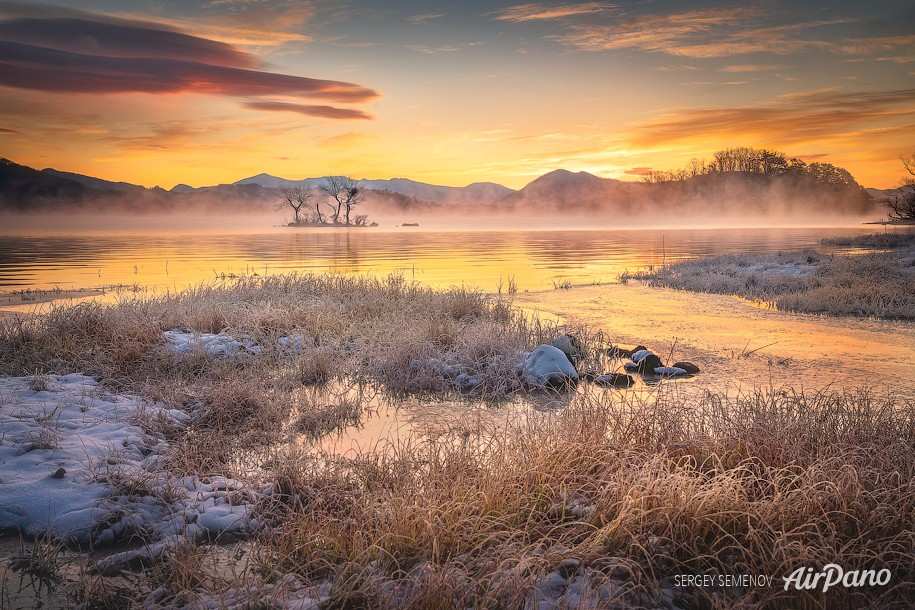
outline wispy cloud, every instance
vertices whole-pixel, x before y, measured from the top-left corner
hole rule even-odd
[[[612,24],[583,24],[570,26],[564,33],[552,36],[557,41],[585,51],[600,51],[629,48],[635,48],[644,50],[670,52],[672,48],[684,46],[694,35],[707,33],[717,28],[734,25],[758,13],[755,9],[733,8],[718,10],[700,10],[666,14],[643,15],[626,19]]]
[[[849,22],[845,19],[818,20],[767,27],[752,27],[752,21],[762,13],[756,8],[732,8],[712,10],[697,10],[665,14],[640,15],[612,24],[582,24],[569,26],[564,32],[551,36],[561,43],[586,51],[603,51],[621,49],[636,49],[694,58],[710,58],[755,53],[790,54],[802,48],[822,47],[833,48],[833,43],[811,39],[807,31],[814,29]]]
[[[834,90],[811,91],[786,95],[769,104],[733,107],[683,109],[665,114],[636,126],[628,135],[630,145],[648,147],[690,141],[705,141],[738,137],[760,142],[777,142],[781,145],[851,136],[865,127],[882,125],[915,117],[915,88],[874,92],[842,92]]]
[[[406,18],[406,21],[413,24],[423,24],[444,17],[446,13],[438,12],[426,12],[428,13],[423,13],[412,15]]]
[[[245,107],[256,110],[292,112],[305,115],[323,118],[334,119],[356,119],[367,120],[373,118],[368,114],[358,109],[342,108],[324,105],[308,105],[295,103],[274,101],[251,101],[245,103]]]
[[[379,96],[376,91],[354,83],[305,77],[260,70],[258,58],[229,44],[181,32],[159,24],[40,6],[24,7],[11,3],[1,3],[0,8],[0,85],[21,89],[67,93],[98,94],[139,92],[155,94],[188,92],[232,96],[280,95],[355,103],[368,101]]]
[[[726,66],[720,69],[721,72],[730,73],[752,73],[776,70],[784,67],[777,64],[737,64]]]
[[[517,23],[522,22],[555,20],[584,15],[591,15],[612,10],[617,7],[613,4],[598,2],[586,2],[573,4],[553,5],[538,3],[529,3],[514,5],[492,14],[496,20]]]

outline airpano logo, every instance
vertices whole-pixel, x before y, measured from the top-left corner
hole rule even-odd
[[[783,578],[785,591],[793,590],[820,591],[824,593],[837,586],[848,588],[885,586],[891,581],[892,575],[889,569],[871,570],[850,570],[846,571],[837,564],[831,563],[824,566],[821,570],[817,571],[809,567],[800,567],[796,569],[788,576]]]

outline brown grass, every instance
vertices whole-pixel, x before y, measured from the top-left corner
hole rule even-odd
[[[915,532],[911,519],[915,506],[915,406],[880,402],[866,395],[803,395],[770,391],[732,398],[711,395],[694,405],[667,394],[644,402],[610,394],[579,397],[556,418],[526,420],[509,434],[470,445],[463,443],[385,447],[350,461],[289,459],[276,479],[286,501],[264,508],[278,525],[263,538],[264,570],[335,580],[334,597],[340,607],[356,600],[376,608],[520,607],[537,578],[571,557],[600,572],[627,569],[630,602],[640,593],[654,600],[671,574],[736,573],[786,575],[798,565],[821,566],[832,561],[849,568],[890,567],[894,586],[883,590],[831,591],[828,607],[860,607],[867,603],[899,603],[915,593],[915,574],[911,561]],[[782,591],[778,578],[774,587],[734,597],[718,590],[677,590],[689,607],[771,606],[820,607],[823,594]]]
[[[846,315],[892,319],[915,319],[915,249],[902,248],[898,251],[865,254],[828,256],[811,251],[794,253],[727,255],[703,258],[641,272],[622,274],[621,281],[640,280],[651,285],[706,293],[733,294],[756,300],[762,300],[788,311],[832,315]]]
[[[771,388],[740,396],[710,395],[691,401],[662,386],[653,394],[577,391],[562,412],[524,416],[507,429],[454,432],[429,441],[420,437],[346,458],[322,454],[296,441],[302,433],[315,439],[359,418],[362,408],[376,395],[395,401],[407,394],[428,400],[454,399],[449,366],[480,376],[482,388],[472,399],[502,400],[521,389],[514,368],[518,352],[553,338],[559,329],[519,315],[505,298],[460,290],[433,292],[394,278],[384,281],[329,277],[293,276],[240,280],[235,287],[203,287],[177,295],[54,309],[49,316],[1,322],[0,374],[90,372],[109,386],[165,401],[195,415],[186,429],[139,418],[169,440],[168,468],[180,474],[244,476],[273,482],[274,494],[258,506],[267,527],[252,544],[257,570],[238,578],[201,571],[208,547],[181,546],[162,564],[137,579],[136,596],[159,589],[162,603],[180,604],[204,594],[273,585],[292,573],[308,583],[333,582],[328,608],[523,608],[544,576],[574,558],[594,580],[611,579],[621,603],[631,608],[667,605],[673,595],[682,608],[813,608],[904,607],[915,595],[915,405],[878,399],[865,393],[805,395]],[[848,569],[889,567],[894,575],[886,588],[832,590],[827,594],[781,590],[779,578],[799,566],[819,567],[833,561]],[[178,356],[165,351],[161,331],[177,327],[249,337],[265,348],[260,354],[219,359],[200,353]],[[672,589],[670,578],[677,574],[770,574],[777,578],[771,590]],[[852,278],[868,258],[805,261],[819,275]],[[584,329],[573,329],[587,352],[580,370],[598,369],[607,338]],[[126,495],[145,495],[152,485],[141,476],[124,476],[114,463],[102,472]],[[95,581],[88,583],[85,597],[122,600]],[[301,334],[301,352],[277,348],[277,337]]]

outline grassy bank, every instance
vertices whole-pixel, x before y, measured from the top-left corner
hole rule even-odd
[[[84,554],[71,560],[81,569],[64,570],[44,540],[34,546],[34,571],[61,573],[59,585],[75,601],[98,607],[275,607],[307,592],[322,608],[771,607],[904,607],[915,593],[911,556],[915,548],[915,406],[855,393],[805,395],[778,389],[687,401],[670,387],[645,395],[582,388],[562,399],[568,406],[552,415],[523,416],[499,434],[461,428],[430,443],[421,437],[341,457],[313,450],[301,437],[320,437],[342,423],[357,421],[369,396],[497,401],[526,396],[510,363],[517,352],[551,339],[559,330],[520,315],[506,299],[459,290],[435,292],[394,279],[383,281],[307,276],[242,280],[233,286],[205,287],[172,296],[55,309],[45,317],[0,321],[0,374],[33,375],[38,389],[45,374],[82,371],[96,376],[112,390],[137,393],[189,412],[191,425],[165,429],[159,421],[143,422],[169,439],[164,467],[176,474],[225,475],[273,490],[257,500],[255,511],[263,527],[235,548],[215,541],[179,544],[125,578],[94,575]],[[890,568],[893,580],[884,587],[785,592],[780,579],[798,567],[820,568],[830,562],[851,570]],[[168,351],[161,332],[178,328],[244,337],[264,349],[218,358],[201,350],[178,354]],[[675,574],[736,574],[774,575],[772,587],[733,590],[675,587]],[[471,395],[457,393],[445,368],[455,366],[480,376],[482,386]],[[590,359],[607,344],[603,337],[577,329]],[[288,350],[279,338],[301,336],[300,349]]]
[[[768,302],[784,310],[805,313],[857,316],[908,320],[915,319],[915,247],[907,247],[908,238],[888,239],[868,236],[831,245],[868,246],[897,249],[891,251],[849,255],[825,254],[813,251],[765,254],[722,255],[687,261],[646,271],[622,274],[621,280],[640,280],[654,286],[709,293],[731,294]]]

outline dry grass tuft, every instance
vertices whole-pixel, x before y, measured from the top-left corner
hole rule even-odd
[[[915,593],[915,572],[910,561],[915,535],[911,519],[915,506],[915,405],[879,402],[867,395],[803,394],[769,391],[733,398],[712,395],[694,405],[667,394],[644,402],[612,394],[580,397],[556,418],[528,420],[506,435],[471,442],[388,446],[347,461],[330,459],[288,460],[276,480],[285,502],[268,507],[278,526],[264,541],[264,569],[335,580],[334,599],[339,608],[356,602],[375,607],[514,607],[523,603],[538,578],[569,557],[609,576],[625,565],[631,595],[656,596],[672,574],[738,573],[784,575],[800,565],[820,566],[834,561],[848,568],[890,567],[897,589],[831,591],[829,607],[901,600]],[[821,594],[790,592],[777,587],[741,593],[741,603],[767,605],[790,599],[802,606],[822,604]],[[679,590],[689,607],[727,607],[739,599],[722,590]]]
[[[700,292],[739,295],[747,298],[769,302],[781,309],[805,313],[864,316],[891,319],[915,319],[915,249],[901,249],[897,251],[843,256],[824,256],[812,251],[796,253],[727,255],[697,259],[643,272],[622,274],[621,281],[632,279],[645,281],[650,285]]]

